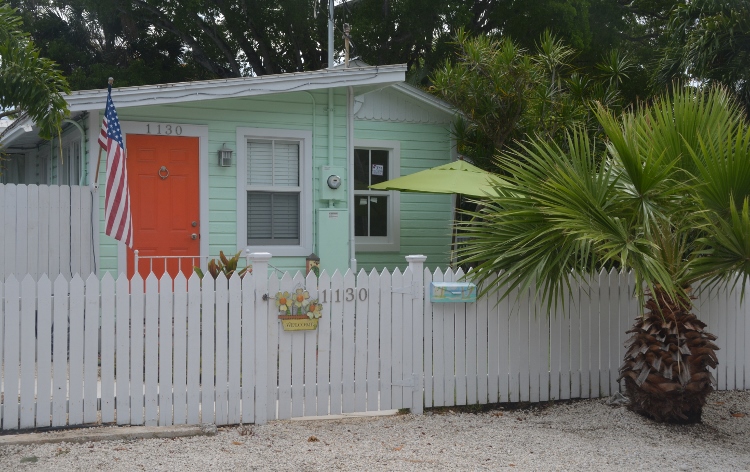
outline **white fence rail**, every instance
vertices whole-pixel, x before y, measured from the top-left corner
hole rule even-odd
[[[95,271],[92,234],[92,227],[98,228],[98,215],[92,215],[93,196],[89,187],[71,186],[61,186],[0,184],[0,219],[3,223],[0,233],[0,278],[4,279],[12,274],[29,274],[35,279],[46,273],[54,278],[61,273],[69,280],[75,274],[88,274]]]
[[[12,275],[0,284],[0,355],[3,359],[1,429],[10,429],[102,423],[161,425],[212,422],[217,424],[262,423],[269,419],[403,408],[418,412],[424,407],[608,396],[620,388],[617,379],[625,333],[641,310],[632,296],[632,277],[604,271],[591,282],[591,288],[576,288],[567,298],[565,308],[548,317],[532,301],[529,293],[498,303],[494,295],[472,303],[431,304],[427,295],[430,281],[458,280],[462,273],[423,270],[419,257],[405,271],[309,275],[257,276],[267,273],[268,258],[255,254],[253,275],[223,279],[175,277],[119,279],[75,276],[69,283],[65,277],[16,280]],[[719,339],[718,385],[720,389],[750,389],[750,323],[746,323],[747,309],[736,293],[705,293],[696,300],[696,309]],[[275,294],[302,288],[324,303],[318,330],[293,332],[280,329]]]

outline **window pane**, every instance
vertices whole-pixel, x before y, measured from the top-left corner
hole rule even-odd
[[[362,149],[354,149],[354,186],[355,190],[366,190],[369,184],[369,151]]]
[[[371,177],[371,185],[383,182],[389,180],[389,167],[388,162],[389,152],[385,150],[371,150],[371,167],[370,171]]]
[[[299,241],[299,193],[272,193],[273,207],[273,213],[272,217],[273,235],[274,240],[296,240],[297,245]]]
[[[248,158],[247,167],[248,177],[247,182],[251,185],[273,185],[273,164],[272,141],[248,141],[247,154]]]
[[[291,186],[295,187],[299,185],[299,143],[295,143],[274,141],[274,177],[273,184],[277,186]]]
[[[367,196],[355,195],[354,209],[355,213],[355,236],[369,236],[368,223],[368,202],[369,198]]]
[[[248,192],[247,197],[247,221],[248,227],[247,231],[249,244],[252,240],[263,239],[270,239],[272,235],[271,219],[272,211],[272,202],[270,193]]]
[[[388,236],[388,197],[377,196],[379,197],[369,197],[370,217],[370,229],[369,236]]]
[[[248,192],[247,197],[248,218],[247,223],[248,244],[265,245],[299,244],[300,239],[299,216],[300,194],[296,192],[292,193],[260,192]]]

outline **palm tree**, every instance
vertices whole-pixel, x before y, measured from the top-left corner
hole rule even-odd
[[[693,287],[744,283],[750,273],[750,131],[741,111],[722,88],[700,91],[680,87],[673,97],[662,97],[651,105],[624,114],[618,119],[600,107],[596,115],[607,136],[605,152],[591,142],[585,132],[571,131],[565,148],[541,139],[524,143],[518,151],[498,156],[499,164],[507,170],[509,183],[472,215],[474,220],[461,226],[462,235],[470,238],[460,254],[463,263],[476,264],[475,276],[480,283],[502,270],[506,277],[484,291],[499,290],[506,298],[514,287],[536,287],[535,293],[549,309],[558,303],[572,273],[580,277],[610,266],[634,271],[638,295],[646,311],[633,326],[621,372],[633,410],[662,422],[698,422],[708,394],[714,389],[709,367],[717,366],[715,337],[704,330],[705,325],[691,313]]]
[[[39,56],[39,52],[27,34],[20,30],[22,22],[17,10],[4,3],[0,3],[0,116],[17,116],[25,112],[40,128],[40,135],[48,139],[59,133],[62,121],[68,113],[67,104],[63,95],[70,92],[67,82],[53,61]]]

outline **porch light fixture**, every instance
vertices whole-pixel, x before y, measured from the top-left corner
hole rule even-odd
[[[227,148],[225,142],[218,151],[218,160],[219,166],[226,167],[231,166],[232,160],[232,155],[233,151],[231,149]]]

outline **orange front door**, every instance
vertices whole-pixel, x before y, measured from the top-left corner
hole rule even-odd
[[[200,265],[199,178],[199,139],[195,137],[156,136],[128,134],[126,138],[128,175],[130,184],[131,208],[134,231],[134,250],[139,250],[139,257],[147,257],[139,260],[139,273],[145,278],[153,271],[158,278],[167,270],[173,278],[181,270],[189,278],[193,265]],[[129,279],[134,273],[134,251],[128,250],[127,272]],[[184,256],[180,258],[171,258],[166,256]]]

